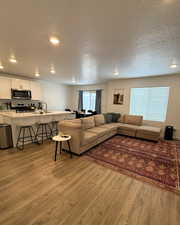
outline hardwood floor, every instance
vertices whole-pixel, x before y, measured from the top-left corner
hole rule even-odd
[[[24,151],[20,152],[12,149],[7,151],[0,151],[0,225],[174,225],[179,224],[180,218],[180,197],[170,192],[167,192],[145,183],[140,182],[136,180],[89,161],[82,157],[74,157],[71,160],[68,154],[63,153],[62,158],[55,162],[53,161],[54,153],[54,143],[47,142],[41,146],[33,145],[26,147]]]

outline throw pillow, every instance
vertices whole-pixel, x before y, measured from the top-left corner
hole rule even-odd
[[[111,113],[112,115],[112,122],[118,122],[119,118],[120,120],[121,114],[119,113]]]
[[[105,122],[108,123],[112,123],[112,114],[110,113],[104,113]]]

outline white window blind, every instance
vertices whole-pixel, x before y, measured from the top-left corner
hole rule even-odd
[[[83,109],[86,110],[90,110],[95,111],[96,95],[96,91],[83,91]]]
[[[132,88],[131,90],[130,109],[130,114],[135,115],[142,115],[144,120],[159,121],[165,121],[166,117],[168,103],[169,93],[169,87],[153,87],[149,88]]]

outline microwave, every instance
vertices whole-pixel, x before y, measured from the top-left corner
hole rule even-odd
[[[23,90],[11,89],[11,98],[14,99],[30,100],[31,100],[31,91],[29,90]]]

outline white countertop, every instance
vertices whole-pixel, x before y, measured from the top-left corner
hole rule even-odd
[[[13,111],[14,112],[8,111],[10,112],[0,112],[0,115],[11,118],[22,118],[37,117],[52,116],[59,115],[72,114],[72,112],[64,111],[50,111],[47,113],[40,114],[40,113],[33,112],[21,113],[17,113]]]

